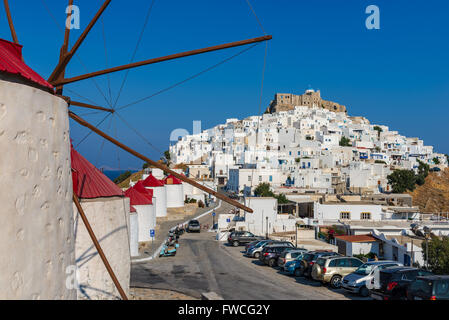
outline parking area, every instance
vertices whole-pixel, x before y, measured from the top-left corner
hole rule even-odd
[[[333,289],[318,282],[301,277],[291,277],[277,269],[263,265],[256,259],[251,259],[243,256],[244,246],[235,247],[215,240],[215,233],[202,229],[200,233],[184,233],[179,240],[180,245],[176,256],[159,258],[143,263],[133,264],[131,276],[131,287],[146,288],[175,291],[196,298],[200,298],[203,292],[214,292],[227,300],[364,300],[369,299],[350,294],[341,289]],[[208,215],[200,219],[202,225],[211,224],[212,217]],[[217,213],[229,209],[224,206]]]
[[[278,267],[270,267],[263,263],[258,259],[246,257],[244,254],[244,246],[234,247],[226,243],[219,244],[222,246],[224,251],[234,260],[239,261],[255,271],[261,273],[266,277],[271,279],[281,285],[287,285],[289,286],[294,285],[298,286],[293,291],[312,292],[325,296],[333,300],[345,299],[354,300],[373,300],[367,296],[366,298],[350,293],[343,289],[334,289],[327,285],[323,285],[322,283],[309,278],[292,276],[282,270]]]

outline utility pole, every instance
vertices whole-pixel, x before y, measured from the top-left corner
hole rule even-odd
[[[266,238],[268,239],[269,234],[268,225],[268,217],[266,217]]]
[[[298,246],[298,223],[295,224],[296,230],[296,235],[295,239],[296,245],[296,249]]]

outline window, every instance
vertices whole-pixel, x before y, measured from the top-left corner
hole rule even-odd
[[[273,176],[270,175],[269,177],[269,181],[272,182],[273,180]]]
[[[350,212],[340,212],[340,219],[343,220],[349,220],[350,218]]]
[[[259,176],[259,182],[263,181],[262,180],[262,176]]]
[[[371,213],[369,212],[362,212],[361,214],[361,218],[359,219],[364,220],[371,220]]]
[[[248,176],[248,182],[251,182],[251,176]]]

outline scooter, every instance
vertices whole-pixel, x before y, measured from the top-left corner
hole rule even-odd
[[[177,248],[179,248],[179,244],[177,243],[173,243],[172,245],[167,241],[161,249],[159,257],[164,257],[175,256],[177,251]],[[173,246],[173,248],[170,248],[170,246]]]

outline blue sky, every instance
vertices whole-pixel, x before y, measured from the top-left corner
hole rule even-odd
[[[276,92],[301,93],[308,88],[320,89],[323,97],[346,105],[350,115],[365,116],[373,123],[387,125],[405,135],[424,139],[425,144],[433,145],[438,152],[449,153],[449,141],[447,131],[449,95],[449,1],[373,0],[250,0],[266,31],[274,37],[269,43],[262,108],[266,108]],[[226,118],[242,118],[259,113],[259,98],[265,46],[261,44],[211,71],[182,85],[143,102],[120,111],[120,115],[140,132],[153,147],[139,137],[116,116],[105,119],[100,128],[157,161],[161,152],[168,149],[170,132],[178,127],[192,131],[192,120],[201,120],[205,129],[224,122]],[[217,1],[213,0],[156,0],[134,61],[264,35],[244,0]],[[67,71],[68,77],[130,62],[151,2],[142,0],[128,1],[114,0],[74,58]],[[25,61],[44,77],[48,77],[57,62],[63,38],[66,1],[62,0],[10,0],[19,40],[24,46]],[[177,83],[239,52],[244,48],[233,49],[147,66],[130,72],[117,106],[122,106]],[[68,85],[65,93],[75,100],[106,106],[117,97],[125,72]],[[141,161],[109,144],[92,134],[77,149],[96,165],[116,168],[141,167]],[[100,6],[101,0],[75,0],[81,11],[81,30],[73,30],[71,40],[72,45]],[[366,30],[365,25],[365,7],[374,3],[380,8],[381,30]],[[76,146],[88,131],[71,121],[71,135]],[[105,114],[88,114],[90,110],[73,107],[74,111],[96,124],[104,118]],[[0,21],[0,38],[11,39],[5,17]],[[2,5],[0,15],[4,17]]]

